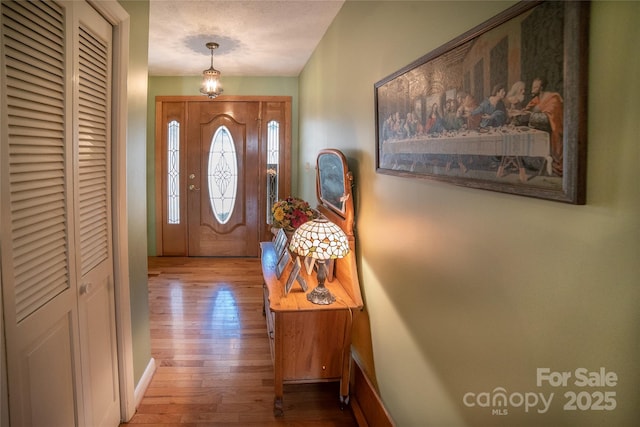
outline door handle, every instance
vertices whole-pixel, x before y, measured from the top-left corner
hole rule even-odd
[[[199,188],[195,188],[197,187],[193,184],[190,184],[188,188],[191,191],[198,191],[201,189]]]
[[[90,293],[92,288],[92,287],[91,283],[85,283],[81,285],[79,291],[80,295],[85,295]]]

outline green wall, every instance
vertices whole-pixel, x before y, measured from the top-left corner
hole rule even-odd
[[[145,196],[146,192],[146,149],[147,131],[146,126],[147,114],[148,49],[149,1],[119,1],[130,17],[129,73],[127,85],[128,94],[127,111],[128,115],[126,159],[127,165],[127,200],[128,250],[131,305],[132,338],[134,371],[134,383],[137,384],[146,369],[151,357],[148,298],[147,241],[147,208]]]
[[[309,200],[315,199],[314,171],[303,166],[312,165],[320,148],[337,147],[345,153],[355,174],[357,241],[361,284],[370,325],[375,374],[384,403],[399,426],[555,426],[640,426],[640,341],[638,331],[640,316],[640,194],[638,179],[640,121],[639,88],[640,2],[597,1],[591,4],[587,205],[579,206],[455,186],[440,182],[380,175],[375,173],[374,83],[507,8],[514,2],[455,2],[347,1],[300,76],[300,121],[299,194]],[[518,403],[518,393],[555,394],[546,413],[509,403],[507,415],[492,415],[490,407],[467,407],[462,400],[467,392],[491,394],[500,386]],[[605,392],[617,402],[614,410],[564,410],[568,392],[582,393],[583,402]],[[616,386],[584,387],[574,384],[576,368],[598,371],[602,367],[617,374]],[[573,373],[566,387],[536,386],[537,368]],[[356,352],[368,352],[356,336]]]
[[[149,88],[147,126],[147,172],[148,252],[150,256],[156,255],[155,212],[155,96],[204,96],[199,93],[201,76],[186,76],[184,77],[149,77]],[[226,76],[221,68],[224,95],[283,96],[292,96],[292,157],[297,159],[298,151],[298,77],[250,77]],[[292,177],[297,175],[297,166],[294,162],[292,166]],[[295,179],[291,186],[294,194],[297,190]]]

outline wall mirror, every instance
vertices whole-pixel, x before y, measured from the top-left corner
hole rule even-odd
[[[317,158],[317,188],[318,198],[322,204],[344,217],[346,212],[347,202],[350,202],[351,192],[351,178],[344,155],[340,151],[332,149],[321,150]]]
[[[349,274],[349,281],[358,276],[355,272],[355,263],[353,253],[355,249],[353,188],[353,173],[349,170],[346,158],[342,152],[336,149],[325,149],[320,151],[317,157],[316,174],[316,190],[318,201],[317,209],[325,218],[339,226],[347,236],[351,250],[350,254],[344,259],[336,260],[337,264],[342,265],[343,270]],[[332,278],[335,272],[340,277],[339,268],[334,263],[328,268],[328,277]]]

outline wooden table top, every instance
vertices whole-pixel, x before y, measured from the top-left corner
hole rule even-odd
[[[348,308],[352,309],[360,307],[353,300],[346,291],[342,283],[335,277],[330,283],[327,279],[324,286],[335,296],[336,300],[334,303],[327,305],[320,305],[312,303],[306,299],[307,292],[304,292],[299,284],[295,282],[289,293],[285,296],[285,286],[295,262],[295,255],[284,270],[279,280],[276,276],[275,269],[277,263],[276,254],[272,242],[260,242],[262,253],[262,265],[264,280],[269,292],[269,301],[270,309],[275,312],[284,311],[304,311],[342,309]],[[315,271],[308,275],[303,264],[300,274],[307,284],[309,292],[317,286],[317,280]]]

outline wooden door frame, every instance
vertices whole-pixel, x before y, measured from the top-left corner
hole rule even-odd
[[[134,372],[129,267],[127,204],[127,150],[128,94],[127,85],[129,70],[130,16],[117,1],[87,1],[96,10],[113,26],[112,87],[112,214],[112,227],[114,274],[114,285],[116,316],[116,331],[121,421],[129,421],[135,413],[136,407],[142,396],[136,397]]]
[[[162,242],[163,232],[162,228],[164,215],[163,208],[163,192],[162,187],[164,154],[162,137],[163,133],[163,112],[162,103],[167,102],[188,104],[194,102],[260,102],[259,121],[262,119],[266,104],[270,102],[285,103],[284,120],[284,141],[281,141],[281,147],[280,159],[282,163],[279,179],[278,189],[280,195],[289,195],[291,191],[291,140],[292,126],[291,119],[292,115],[291,108],[292,96],[255,96],[223,95],[212,100],[202,96],[156,96],[155,107],[155,191],[155,212],[156,252],[157,256],[163,256],[163,246]],[[266,186],[266,123],[261,123],[259,135],[260,158],[259,163],[259,175],[265,177],[264,185]],[[259,241],[270,240],[270,230],[266,220],[263,224],[259,224]],[[266,212],[264,195],[261,191],[258,197],[258,216],[266,219]],[[189,109],[185,107],[185,115]]]

